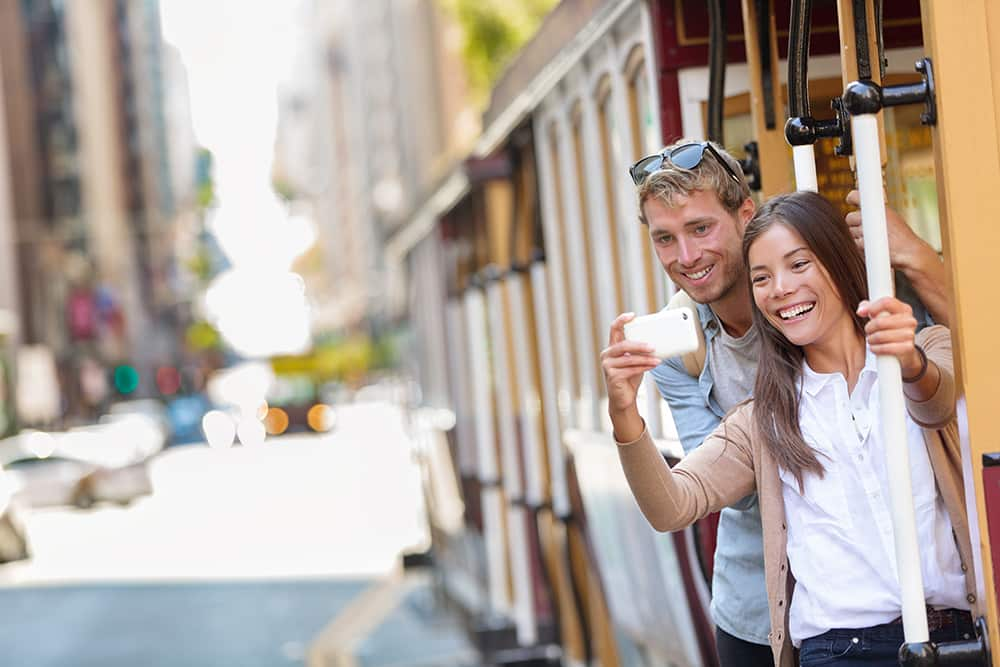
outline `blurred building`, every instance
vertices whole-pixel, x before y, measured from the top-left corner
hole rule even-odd
[[[85,355],[108,365],[127,361],[138,367],[142,379],[150,377],[155,364],[170,358],[175,332],[169,329],[172,303],[168,278],[173,260],[171,236],[184,188],[171,164],[194,161],[195,147],[171,147],[168,96],[179,88],[165,78],[172,66],[160,35],[158,0],[0,0],[0,64],[3,76],[5,131],[12,165],[12,206],[17,243],[18,305],[23,342],[48,346],[69,370]]]
[[[297,70],[291,74],[282,99],[277,150],[276,176],[300,199],[306,199],[317,223],[328,285],[315,309],[317,325],[327,330],[383,329],[401,316],[407,299],[400,258],[386,254],[386,244],[417,212],[460,154],[466,152],[479,131],[478,115],[471,105],[460,58],[461,34],[433,0],[352,2],[348,0],[310,0],[301,13],[304,50]]]

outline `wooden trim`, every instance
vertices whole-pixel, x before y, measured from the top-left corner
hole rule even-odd
[[[765,198],[794,189],[794,183],[789,166],[791,162],[791,152],[784,137],[784,125],[785,115],[780,84],[777,40],[773,0],[770,0],[770,57],[772,104],[774,111],[774,126],[768,130],[764,113],[765,102],[763,96],[762,65],[758,48],[757,17],[754,0],[742,0],[744,32],[746,47],[746,57],[749,71],[750,105],[755,139],[758,145],[759,164],[762,187],[761,195]]]
[[[1000,71],[1000,10],[992,0],[967,0],[959,10],[948,0],[922,0],[926,44],[934,62],[937,97],[938,124],[933,130],[943,249],[952,287],[952,336],[958,388],[965,401],[968,424],[967,438],[975,491],[986,598],[985,605],[992,644],[998,641],[997,604],[984,496],[982,454],[1000,450],[1000,424],[996,417],[996,396],[1000,395],[1000,357],[996,353],[996,334],[1000,327],[1000,311],[996,307],[995,269],[1000,241],[1000,226],[993,223],[1000,218],[1000,133]],[[1000,652],[993,651],[993,665],[1000,665]]]

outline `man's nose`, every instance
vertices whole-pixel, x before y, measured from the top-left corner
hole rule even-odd
[[[695,243],[689,240],[683,239],[678,239],[678,245],[679,259],[680,263],[685,266],[694,266],[700,258],[701,254],[700,247]]]

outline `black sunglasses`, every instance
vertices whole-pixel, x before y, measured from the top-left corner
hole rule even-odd
[[[650,174],[663,168],[664,162],[684,170],[693,170],[702,162],[706,151],[712,155],[737,184],[741,183],[740,179],[727,162],[712,145],[709,141],[685,143],[670,150],[647,156],[640,159],[629,168],[629,173],[635,185],[639,186]]]

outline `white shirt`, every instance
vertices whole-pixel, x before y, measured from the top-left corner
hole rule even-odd
[[[875,357],[869,349],[859,380],[850,396],[843,374],[817,374],[804,363],[799,417],[804,440],[816,450],[826,472],[823,478],[806,473],[802,495],[794,476],[781,468],[788,534],[787,555],[796,582],[790,607],[789,634],[794,645],[835,628],[863,628],[889,622],[900,616],[902,607],[897,574],[884,443],[878,426],[879,396]],[[921,428],[907,414],[906,422],[918,541],[921,546],[921,564],[926,602],[934,607],[968,609],[961,563],[949,516],[937,490]]]

